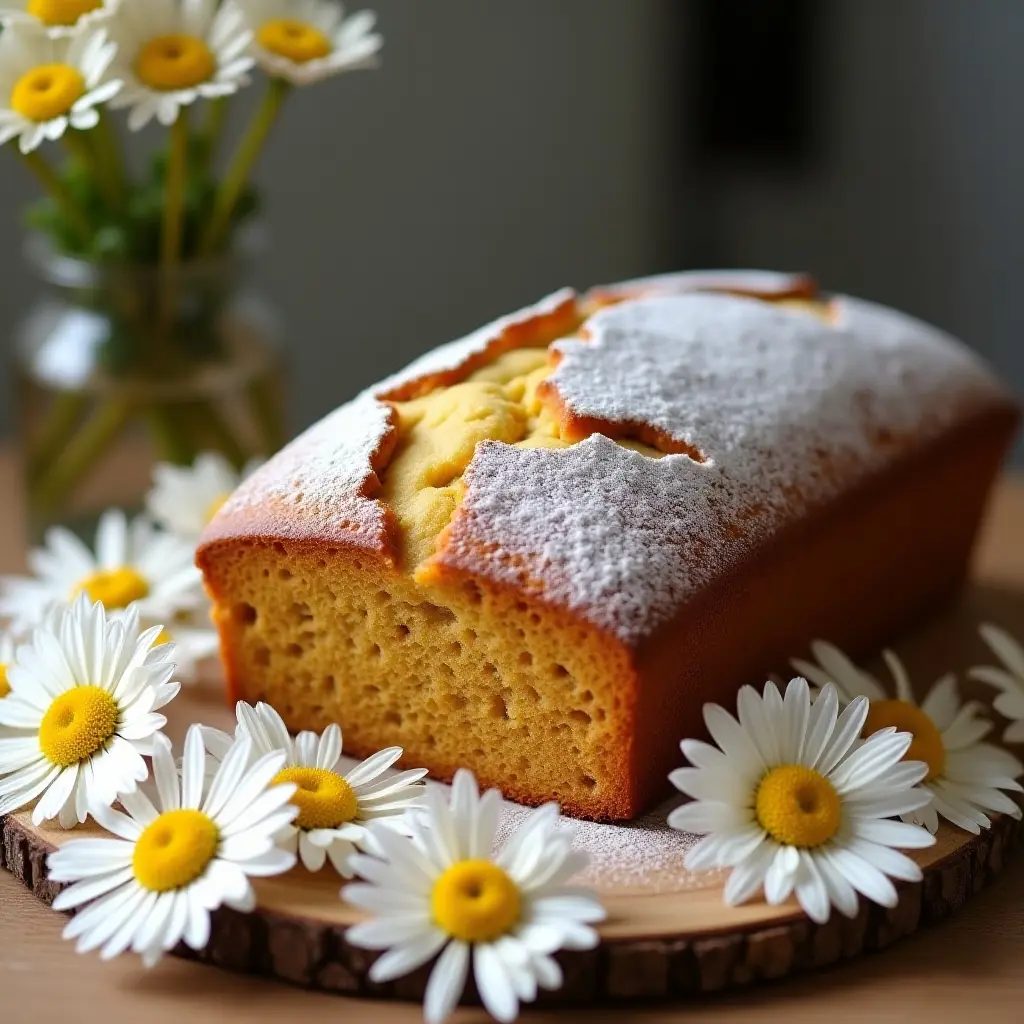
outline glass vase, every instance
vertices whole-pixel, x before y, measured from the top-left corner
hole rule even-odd
[[[283,442],[283,371],[276,316],[251,285],[252,244],[230,257],[166,269],[147,266],[97,265],[53,252],[41,237],[32,236],[26,246],[28,259],[44,286],[38,300],[23,320],[14,339],[14,377],[19,417],[19,445],[31,543],[37,543],[48,526],[59,523],[87,536],[103,510],[114,505],[133,512],[142,508],[156,461],[187,465],[201,452],[219,452],[238,468],[254,458],[271,455]]]

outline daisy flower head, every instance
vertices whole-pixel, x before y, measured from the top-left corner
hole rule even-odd
[[[13,21],[0,31],[0,145],[18,137],[21,153],[30,154],[46,140],[57,141],[68,129],[85,130],[95,127],[99,118],[97,107],[115,97],[121,88],[121,82],[107,75],[117,50],[102,30],[79,33],[72,37],[51,38],[40,26],[30,22]]]
[[[116,12],[120,0],[19,0],[15,2],[0,0],[0,23],[28,23],[43,27],[51,37],[60,37],[73,34],[89,26],[94,26],[107,20]]]
[[[230,5],[221,6],[217,0],[123,0],[111,32],[118,48],[113,72],[124,81],[124,87],[112,106],[129,109],[128,126],[133,132],[141,129],[155,117],[164,126],[175,124],[182,109],[201,99],[213,99],[233,94],[250,81],[247,74],[255,61],[245,53],[252,39],[238,11]]]
[[[51,606],[72,601],[81,593],[104,605],[110,613],[133,606],[143,620],[150,622],[170,622],[177,613],[194,609],[203,601],[199,572],[194,563],[194,546],[155,529],[143,516],[129,522],[123,512],[109,509],[101,518],[97,530],[95,555],[71,532],[59,526],[48,531],[45,546],[32,552],[28,558],[33,577],[0,577],[0,615],[11,617],[15,629],[30,628],[40,621]]]
[[[143,756],[151,753],[155,737],[167,722],[159,712],[177,693],[180,685],[174,681],[173,645],[154,646],[159,628],[141,631],[134,611],[112,622],[102,606],[82,597],[72,606],[51,614],[47,623],[36,630],[29,643],[19,648],[6,676],[11,692],[0,703],[0,723],[16,732],[0,742],[0,816],[37,801],[31,818],[36,825],[55,818],[67,829],[85,821],[91,811],[112,804],[119,794],[131,793],[149,774]]]
[[[293,787],[272,784],[284,758],[278,752],[251,762],[251,744],[244,738],[234,746],[213,776],[208,775],[200,726],[192,725],[185,739],[183,770],[179,779],[169,740],[161,734],[154,744],[155,802],[141,790],[120,798],[125,813],[108,808],[97,810],[96,821],[116,838],[71,840],[48,858],[48,876],[54,882],[73,883],[54,900],[54,909],[78,911],[63,931],[66,938],[76,939],[79,953],[99,949],[106,960],[131,948],[150,967],[181,941],[196,951],[205,948],[210,936],[210,912],[224,904],[243,913],[254,910],[255,896],[250,878],[278,875],[294,867],[294,856],[275,847],[273,834],[296,813],[288,803]]]
[[[871,702],[863,732],[864,737],[884,727],[894,727],[914,737],[904,759],[923,762],[929,767],[922,784],[934,797],[929,805],[902,814],[903,820],[923,825],[935,833],[940,816],[975,835],[992,824],[987,812],[997,811],[1020,818],[1020,807],[1002,790],[1024,792],[1024,787],[1015,781],[1024,767],[1014,755],[981,740],[992,730],[992,723],[979,715],[980,704],[960,701],[955,676],[950,673],[938,680],[920,705],[916,700],[905,666],[891,650],[882,653],[894,681],[895,697],[877,679],[857,667],[840,649],[820,640],[811,646],[818,664],[794,660],[793,666],[818,685],[832,681],[845,701],[863,695]]]
[[[200,454],[191,466],[180,466],[164,463],[157,464],[153,473],[154,484],[146,498],[147,511],[155,522],[170,533],[194,544],[198,541],[204,529],[238,485],[260,466],[261,460],[251,461],[240,474],[222,454],[209,452]]]
[[[868,713],[868,699],[859,696],[839,715],[837,688],[828,683],[813,702],[806,679],[795,678],[785,687],[785,696],[769,681],[761,694],[748,685],[739,692],[737,719],[716,704],[704,705],[704,721],[717,746],[698,740],[684,739],[681,750],[693,766],[673,771],[669,780],[692,799],[669,814],[670,827],[705,836],[685,857],[688,869],[731,868],[723,897],[730,906],[746,902],[762,889],[769,904],[780,904],[794,894],[804,911],[818,924],[829,920],[832,905],[849,918],[857,914],[859,893],[884,906],[894,906],[899,896],[890,878],[918,881],[922,876],[919,866],[894,847],[921,848],[934,845],[934,837],[916,825],[887,819],[922,808],[931,797],[917,786],[928,770],[921,762],[901,762],[913,738],[890,728],[859,741]]]
[[[344,887],[342,897],[376,916],[349,929],[345,938],[356,946],[387,951],[371,966],[370,979],[381,983],[403,976],[437,957],[428,981],[424,1005],[427,1024],[437,1024],[450,1015],[461,998],[471,963],[477,988],[488,1012],[500,1021],[514,1021],[521,1003],[534,1001],[539,987],[552,990],[562,986],[562,971],[552,955],[560,949],[592,949],[599,941],[593,926],[606,915],[594,893],[565,884],[589,862],[586,853],[572,849],[572,830],[560,827],[559,807],[551,803],[532,812],[496,856],[493,851],[502,800],[496,789],[480,795],[473,774],[461,769],[455,776],[449,803],[440,787],[429,787],[425,813],[411,817],[412,841],[385,829],[375,829],[382,857],[356,856],[355,870],[367,882]]]
[[[320,735],[306,730],[292,738],[278,712],[263,702],[254,707],[240,701],[236,709],[238,724],[235,737],[248,736],[257,755],[280,751],[286,759],[277,781],[296,785],[292,801],[299,811],[295,820],[283,829],[278,838],[281,847],[296,853],[308,871],[320,871],[328,859],[337,872],[348,879],[354,874],[350,863],[357,850],[375,852],[378,848],[368,826],[372,822],[402,830],[405,812],[419,804],[425,791],[420,781],[427,773],[427,769],[411,769],[389,776],[384,773],[403,755],[402,747],[391,747],[376,753],[344,774],[341,764],[342,734],[338,725],[331,725]],[[226,736],[206,729],[208,745],[217,757],[224,751]]]
[[[342,4],[327,0],[232,0],[254,35],[250,51],[267,74],[298,86],[308,85],[343,72],[375,67],[384,40],[374,30],[376,15],[369,11],[361,11],[346,17]]]
[[[994,686],[1000,691],[993,701],[993,708],[1010,721],[1003,734],[1004,741],[1008,743],[1024,743],[1024,647],[1006,631],[992,624],[984,624],[979,628],[982,637],[1001,664],[997,666],[980,666],[970,669],[970,677]]]

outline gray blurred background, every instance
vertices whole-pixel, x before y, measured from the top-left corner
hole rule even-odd
[[[1019,394],[1024,390],[1024,3],[1014,0],[716,0],[376,0],[386,47],[381,70],[348,75],[293,96],[260,168],[271,246],[260,270],[262,285],[284,317],[293,372],[292,421],[300,428],[414,355],[565,284],[582,286],[660,270],[700,266],[752,266],[811,271],[823,285],[900,306],[961,336],[986,356]],[[0,322],[11,325],[33,297],[35,283],[20,259],[20,210],[33,191],[16,160],[0,159]],[[0,430],[10,429],[9,400],[0,411]]]

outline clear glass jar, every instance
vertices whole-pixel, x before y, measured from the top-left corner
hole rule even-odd
[[[141,509],[156,460],[188,465],[200,451],[219,451],[239,468],[251,458],[270,455],[283,443],[283,370],[276,317],[249,283],[253,238],[232,257],[179,266],[171,274],[154,267],[100,266],[53,252],[44,239],[34,235],[27,240],[26,255],[46,287],[17,330],[14,348],[14,377],[19,415],[19,443],[27,501],[30,541],[36,543],[47,527],[58,522],[84,533],[91,531],[101,511],[114,505],[133,511]]]

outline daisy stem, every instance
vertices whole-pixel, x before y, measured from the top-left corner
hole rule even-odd
[[[151,439],[159,457],[163,461],[178,465],[191,465],[196,455],[196,450],[189,440],[187,434],[179,420],[179,409],[156,405],[146,410],[143,415],[150,434]]]
[[[262,100],[228,167],[227,171],[215,198],[213,212],[199,247],[200,254],[209,254],[219,246],[229,225],[237,203],[246,185],[289,91],[289,83],[279,78],[271,78]]]
[[[83,164],[98,185],[108,206],[113,209],[119,200],[118,193],[108,178],[102,157],[93,140],[89,139],[86,132],[70,128],[61,138],[71,155]]]
[[[38,152],[21,153],[22,158],[28,168],[32,172],[63,211],[79,236],[84,246],[88,244],[93,232],[88,218],[68,191],[56,173]]]
[[[161,256],[160,323],[163,335],[169,332],[174,313],[177,272],[180,264],[183,229],[183,215],[189,139],[186,112],[183,107],[170,132],[170,156],[167,172]]]
[[[215,161],[228,111],[229,97],[219,97],[209,101],[205,118],[201,129],[202,149],[202,161],[201,174],[207,174]]]
[[[119,210],[123,204],[124,186],[123,162],[117,137],[109,118],[104,111],[100,111],[98,124],[93,134],[98,167],[107,200],[113,210]]]

